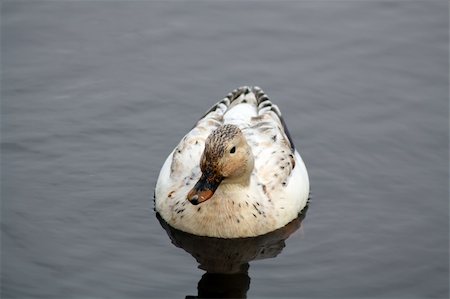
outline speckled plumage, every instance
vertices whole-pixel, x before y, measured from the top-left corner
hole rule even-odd
[[[302,159],[296,150],[277,106],[271,103],[263,91],[256,87],[240,87],[213,106],[197,123],[194,127],[180,142],[167,159],[161,170],[155,191],[155,207],[163,219],[176,228],[197,235],[228,238],[254,236],[266,233],[281,227],[294,219],[305,206],[309,195],[309,184],[308,175]],[[187,199],[188,193],[197,187],[203,172],[208,174],[208,180],[219,185],[211,198],[197,205],[191,204]],[[238,159],[233,157],[231,148],[237,144]]]

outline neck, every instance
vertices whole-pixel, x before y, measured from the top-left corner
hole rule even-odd
[[[246,176],[241,176],[234,178],[227,178],[222,181],[221,184],[232,185],[236,185],[244,187],[249,185],[250,183],[250,175],[244,175]]]

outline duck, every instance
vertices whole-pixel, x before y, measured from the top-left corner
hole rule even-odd
[[[167,157],[160,171],[155,188],[154,197],[155,210],[168,224],[176,229],[198,236],[221,238],[240,238],[253,237],[266,234],[282,227],[298,217],[308,203],[310,186],[308,173],[304,162],[296,148],[278,106],[272,103],[262,89],[258,87],[243,86],[234,90],[210,108],[181,140]]]

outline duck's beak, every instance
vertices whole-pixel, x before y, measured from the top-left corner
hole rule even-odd
[[[190,191],[187,196],[187,198],[193,205],[197,205],[211,198],[219,185],[223,179],[223,178],[216,175],[211,175],[208,173],[202,173],[202,176],[196,184]]]

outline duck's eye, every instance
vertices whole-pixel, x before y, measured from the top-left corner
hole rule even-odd
[[[236,148],[234,145],[230,150],[231,155],[232,154],[235,153],[236,149]]]

